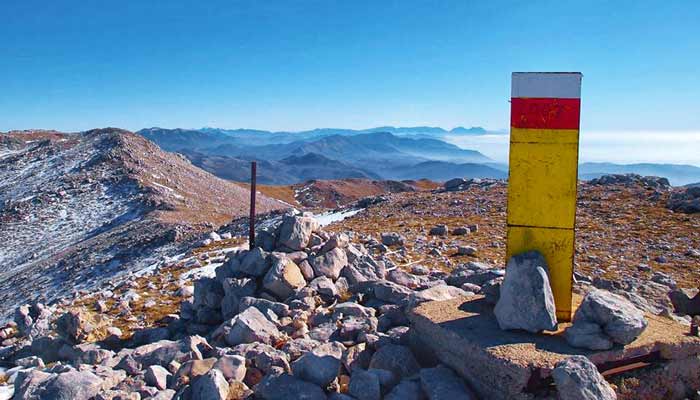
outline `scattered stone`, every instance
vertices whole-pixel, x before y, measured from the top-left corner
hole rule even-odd
[[[94,328],[91,322],[92,320],[86,313],[77,311],[69,311],[62,315],[57,321],[57,331],[66,338],[74,343],[78,343],[87,339],[92,332]]]
[[[273,261],[271,267],[268,271],[263,280],[263,287],[278,298],[283,300],[294,294],[295,291],[305,286],[306,282],[297,265],[291,260],[285,257],[273,257]]]
[[[612,348],[613,343],[607,335],[603,333],[602,328],[597,324],[580,321],[565,330],[565,337],[568,343],[573,347],[586,348],[593,350],[606,350]]]
[[[376,374],[361,369],[355,370],[351,376],[348,393],[355,398],[359,400],[381,400],[381,388],[378,376]]]
[[[216,361],[216,362],[212,367],[221,371],[226,379],[229,380],[243,381],[246,373],[246,361],[244,357],[237,355],[224,355]]]
[[[222,372],[216,369],[211,369],[209,372],[195,380],[192,385],[191,398],[193,400],[227,400],[229,392],[229,385]]]
[[[612,400],[617,399],[615,392],[600,374],[594,364],[589,361],[585,356],[572,356],[557,363],[551,374],[555,382],[558,394],[558,398],[564,400]]]
[[[339,248],[335,248],[321,255],[311,258],[310,263],[313,269],[315,276],[324,276],[334,280],[339,278],[341,270],[348,264],[346,252]]]
[[[307,245],[313,232],[319,230],[319,223],[313,218],[309,217],[289,216],[285,216],[279,229],[278,245],[281,245],[293,250],[301,250],[308,246]]]
[[[520,329],[535,333],[544,330],[556,330],[557,324],[554,301],[548,277],[548,268],[543,256],[538,252],[532,251],[513,256],[508,262],[505,277],[500,289],[500,296],[495,308],[494,313],[501,329],[507,330],[514,329]]]
[[[429,400],[452,399],[476,399],[475,395],[468,389],[463,380],[456,375],[452,370],[442,365],[432,368],[420,369],[420,378],[423,391],[426,393]]]
[[[632,342],[645,330],[648,324],[642,312],[626,299],[622,297],[603,290],[595,289],[587,293],[575,314],[573,320],[574,326],[581,323],[590,323],[599,325],[604,333],[609,337],[612,342],[624,345]],[[590,328],[579,328],[579,332],[589,332]]]
[[[292,393],[295,398],[307,400],[325,400],[327,397],[323,390],[315,384],[298,379],[293,376],[285,374],[279,375],[270,375],[265,377],[255,388],[255,397],[265,400],[289,400]]]
[[[259,342],[267,344],[273,343],[275,339],[279,337],[280,333],[276,326],[271,322],[255,307],[249,307],[235,317],[229,323],[230,329],[225,338],[227,343],[232,346],[244,343],[248,343]]]
[[[322,387],[326,387],[331,382],[339,375],[340,371],[342,355],[345,349],[343,345],[338,342],[329,342],[318,346],[303,355],[291,365],[294,376],[306,381],[314,383]]]
[[[416,381],[408,379],[402,379],[384,398],[384,400],[423,400],[424,398],[420,383]]]
[[[405,238],[401,235],[395,232],[391,232],[387,233],[381,233],[381,243],[387,246],[403,246],[405,242]]]
[[[457,236],[466,235],[470,233],[470,229],[467,227],[457,227],[452,230],[452,234]]]
[[[417,373],[420,369],[419,365],[409,348],[401,345],[387,344],[378,349],[372,357],[370,364],[370,368],[375,369],[382,369],[390,371],[398,377],[408,377]]]
[[[239,263],[234,272],[241,273],[253,277],[261,277],[266,273],[269,265],[267,258],[268,254],[260,247],[256,247],[245,253]]]
[[[692,293],[684,289],[675,289],[670,291],[668,295],[676,313],[682,315],[692,315],[690,316],[700,315],[700,293]]]
[[[429,232],[429,235],[438,236],[445,236],[447,235],[449,230],[447,225],[441,224],[442,225],[437,225],[431,228]]]
[[[457,254],[460,255],[472,256],[476,255],[477,251],[476,247],[470,246],[458,246],[458,249]]]
[[[149,385],[157,388],[163,390],[167,388],[168,378],[171,375],[168,370],[163,367],[159,365],[152,365],[147,368],[144,375],[145,382]]]

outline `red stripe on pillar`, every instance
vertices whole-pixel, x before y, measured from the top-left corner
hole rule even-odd
[[[535,129],[579,129],[580,115],[580,99],[558,98],[511,98],[511,126],[516,128]]]

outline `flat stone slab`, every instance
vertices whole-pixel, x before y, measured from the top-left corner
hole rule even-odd
[[[438,359],[454,369],[471,384],[472,388],[483,398],[496,399],[531,399],[535,396],[529,392],[533,381],[548,377],[555,364],[560,360],[571,355],[584,355],[599,367],[608,364],[640,357],[654,355],[663,360],[681,360],[700,354],[700,338],[688,336],[689,328],[667,318],[646,314],[649,325],[639,338],[626,346],[616,346],[609,350],[594,351],[568,346],[562,331],[571,324],[561,323],[558,331],[533,334],[523,331],[501,331],[493,313],[493,306],[485,301],[482,296],[478,295],[445,301],[426,302],[413,309],[409,316],[412,327],[412,337],[423,346],[427,346]],[[574,310],[580,303],[583,297],[574,294]]]

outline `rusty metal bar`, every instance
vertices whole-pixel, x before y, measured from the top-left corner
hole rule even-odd
[[[256,161],[251,161],[251,172],[250,195],[250,204],[249,227],[249,247],[250,249],[254,248],[255,244],[255,217],[256,211],[255,207],[256,199]]]

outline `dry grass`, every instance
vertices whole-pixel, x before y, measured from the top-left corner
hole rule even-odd
[[[655,271],[664,271],[673,276],[681,287],[698,287],[700,280],[700,260],[684,254],[691,248],[700,249],[700,215],[675,214],[664,207],[665,195],[658,198],[644,188],[603,187],[584,184],[580,187],[577,216],[576,269],[584,273],[592,273],[595,268],[603,268],[607,277],[613,279],[631,275],[647,279],[652,274],[638,272],[637,265],[648,264]],[[506,186],[502,184],[488,189],[474,188],[464,192],[433,194],[425,192],[394,194],[391,201],[364,211],[353,218],[332,225],[330,229],[335,231],[350,230],[379,238],[379,232],[398,232],[407,237],[407,256],[391,255],[398,264],[423,260],[424,265],[442,269],[451,269],[442,258],[429,255],[426,249],[417,249],[415,243],[420,237],[433,244],[446,243],[452,250],[447,253],[452,264],[475,259],[501,266],[505,264],[505,248]],[[426,235],[435,224],[446,224],[450,228],[472,224],[479,224],[478,232],[463,236],[434,237]],[[454,255],[457,245],[471,245],[479,249],[475,258]],[[669,261],[663,264],[655,259],[661,255]]]

